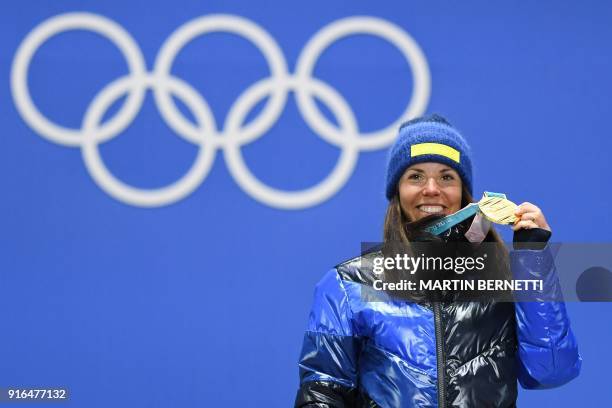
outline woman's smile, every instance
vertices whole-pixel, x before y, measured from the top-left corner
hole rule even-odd
[[[418,205],[416,208],[421,211],[427,214],[446,214],[446,207],[441,205],[433,204],[421,204],[423,205]]]

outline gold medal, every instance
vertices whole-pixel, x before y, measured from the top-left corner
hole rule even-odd
[[[485,217],[492,222],[499,224],[512,224],[516,222],[518,218],[513,214],[517,208],[516,204],[510,201],[503,196],[490,196],[486,194],[478,203],[480,210]]]
[[[480,213],[489,221],[499,224],[513,224],[519,219],[513,214],[518,206],[507,199],[505,194],[489,192],[485,192],[482,199],[477,203],[472,203],[458,211],[441,219],[435,221],[431,224],[426,226],[425,230],[435,235],[439,235],[454,226],[470,217]],[[484,230],[481,234],[485,234]],[[486,227],[487,232],[489,227]]]

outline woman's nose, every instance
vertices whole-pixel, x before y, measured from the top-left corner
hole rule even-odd
[[[440,194],[439,186],[434,178],[428,178],[424,187],[423,191],[423,195],[431,196],[435,196]]]

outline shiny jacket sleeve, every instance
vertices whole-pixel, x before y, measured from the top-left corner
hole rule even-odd
[[[357,398],[357,369],[358,341],[354,333],[352,322],[352,316],[346,291],[343,283],[335,269],[331,269],[316,286],[313,303],[299,361],[300,385],[296,398],[295,407],[304,407],[337,408],[354,406]]]
[[[566,383],[579,375],[582,360],[578,351],[576,339],[572,331],[564,303],[551,249],[547,247],[542,250],[533,250],[525,249],[512,251],[510,255],[511,267],[514,279],[541,279],[543,283],[542,291],[533,293],[529,301],[515,303],[517,329],[519,362],[518,379],[524,389],[540,389],[557,387]]]

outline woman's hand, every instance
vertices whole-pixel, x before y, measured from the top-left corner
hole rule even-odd
[[[518,219],[512,227],[514,231],[521,229],[541,228],[551,232],[551,229],[546,220],[541,210],[533,204],[528,202],[524,202],[518,206],[514,214]]]

